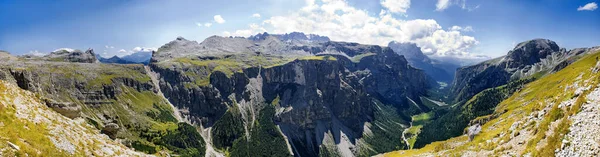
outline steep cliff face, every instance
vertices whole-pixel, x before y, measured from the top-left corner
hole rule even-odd
[[[467,99],[485,89],[499,86],[507,83],[512,80],[516,80],[535,75],[542,75],[556,71],[570,64],[576,58],[593,51],[593,48],[585,49],[576,49],[569,51],[559,47],[555,42],[545,39],[533,39],[535,40],[526,41],[518,44],[513,50],[509,51],[507,55],[471,66],[462,67],[457,70],[455,78],[452,85],[452,91],[455,96],[455,101],[462,101]]]
[[[304,55],[279,55],[287,51],[263,51],[247,53],[240,52],[209,56],[204,53],[169,59],[163,57],[159,49],[158,56],[150,66],[158,75],[162,92],[183,114],[185,119],[210,131],[213,144],[218,150],[230,150],[232,156],[257,155],[261,153],[292,154],[307,156],[334,154],[350,156],[357,155],[368,155],[384,151],[405,147],[400,138],[401,134],[385,127],[382,123],[393,122],[394,130],[400,130],[408,124],[405,120],[411,115],[430,110],[420,103],[419,96],[424,95],[429,82],[428,78],[422,71],[409,66],[406,60],[388,48],[338,42],[324,42],[306,46],[295,46],[291,53]],[[238,42],[256,42],[258,47],[267,40],[283,45],[293,44],[265,37],[260,41],[247,40]],[[178,47],[169,46],[169,56],[182,56],[172,51],[189,52]],[[379,144],[387,146],[379,148],[371,147]],[[255,154],[246,154],[258,150]],[[322,54],[316,56],[306,54]],[[385,139],[377,143],[377,139]],[[380,116],[385,113],[390,116]],[[283,144],[282,148],[277,143]]]

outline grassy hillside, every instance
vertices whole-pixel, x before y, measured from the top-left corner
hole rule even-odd
[[[554,156],[559,153],[570,152],[576,154],[586,153],[587,149],[577,149],[569,150],[561,148],[580,143],[585,143],[588,139],[583,139],[579,136],[571,136],[579,132],[569,132],[578,126],[573,121],[575,117],[581,116],[583,109],[588,113],[589,107],[599,103],[596,90],[599,76],[597,63],[600,53],[596,53],[585,56],[580,60],[558,72],[546,76],[527,85],[499,104],[494,109],[491,115],[479,117],[474,121],[482,123],[482,132],[476,135],[472,141],[468,140],[467,136],[461,136],[429,144],[419,149],[400,151],[384,154],[384,156],[457,156],[461,155],[474,156],[497,156],[503,154],[520,156],[524,155],[541,156]],[[592,134],[584,134],[593,138],[599,138]],[[578,131],[586,131],[585,127]],[[585,121],[577,123],[589,123]],[[594,132],[596,130],[588,130]]]

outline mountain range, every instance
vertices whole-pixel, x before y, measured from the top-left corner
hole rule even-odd
[[[109,58],[105,58],[97,54],[96,53],[96,58],[102,63],[109,63],[128,64],[142,64],[146,65],[149,63],[152,56],[152,53],[150,52],[136,52],[122,57],[114,56]]]
[[[0,51],[0,110],[7,113],[0,116],[0,142],[0,156],[30,155],[71,156],[172,156],[346,156],[450,156],[454,155],[477,156],[509,155],[520,156],[570,156],[575,155],[592,156],[600,151],[594,144],[600,137],[593,134],[600,117],[597,113],[598,90],[597,81],[599,47],[566,50],[551,40],[535,39],[520,43],[505,56],[464,67],[429,58],[413,43],[390,42],[387,47],[329,40],[324,36],[295,32],[286,34],[261,33],[247,38],[212,36],[199,43],[179,37],[151,53],[136,53],[122,57],[101,58],[91,50],[60,49],[43,56],[15,56]],[[438,90],[445,84],[452,84],[445,90]]]

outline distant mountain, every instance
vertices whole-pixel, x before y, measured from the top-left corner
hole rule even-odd
[[[135,53],[121,57],[120,58],[126,61],[137,63],[142,63],[147,64],[151,58],[152,56],[152,52],[137,52]]]
[[[126,64],[138,64],[138,63],[125,60],[117,56],[116,55],[110,58],[104,58],[98,55],[96,56],[101,63],[109,63]]]
[[[98,55],[96,55],[96,56],[101,63],[108,63],[127,64],[143,64],[147,65],[149,63],[152,53],[148,52],[137,52],[132,54],[121,57],[116,56],[116,55],[110,58],[105,58]]]
[[[451,82],[454,76],[455,71],[460,66],[451,63],[447,63],[436,60],[431,59],[422,52],[420,47],[413,43],[403,43],[392,41],[388,45],[392,50],[400,55],[404,56],[411,66],[421,69],[435,80],[437,81],[449,83]]]

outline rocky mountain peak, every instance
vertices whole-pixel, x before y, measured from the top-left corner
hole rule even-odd
[[[81,50],[68,48],[61,48],[56,50],[45,56],[44,55],[44,59],[52,61],[60,61],[71,62],[90,63],[94,63],[98,62],[98,60],[94,52],[91,48],[83,52]]]
[[[506,57],[509,63],[508,65],[510,68],[514,68],[521,67],[525,65],[531,65],[535,63],[540,62],[540,60],[545,58],[549,55],[556,53],[565,52],[553,41],[546,39],[535,39],[527,41],[518,44],[514,49],[510,51]]]

